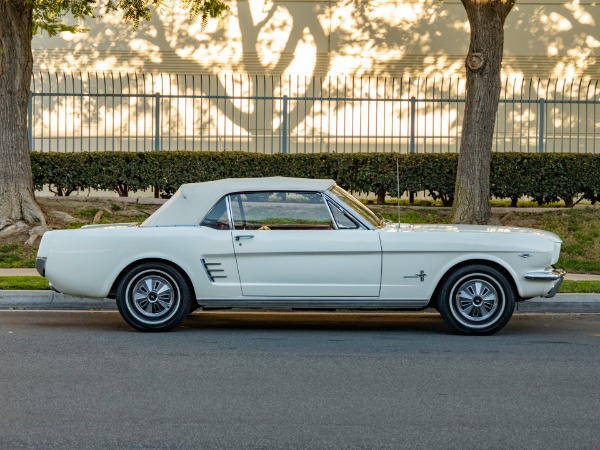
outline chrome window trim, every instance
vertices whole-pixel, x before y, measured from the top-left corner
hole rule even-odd
[[[362,229],[373,230],[377,228],[366,221],[351,208],[342,201],[329,190],[322,193],[326,198],[333,202],[333,204],[337,206],[358,222]]]
[[[229,224],[229,231],[231,231],[235,230],[235,225],[233,220],[233,216],[231,204],[230,194],[229,194],[225,196],[226,198],[226,202],[227,212]]]
[[[344,209],[329,199],[325,200],[327,205],[330,209],[333,208],[337,209],[342,215],[347,215],[349,220],[353,222],[357,226],[353,228],[344,227],[339,226],[332,211],[331,213],[336,229],[343,230],[352,230],[363,229],[362,224],[355,219],[353,215],[348,214],[345,209]]]
[[[291,190],[289,191],[281,191],[279,192],[302,193],[309,193],[320,194],[324,204],[328,212],[336,231],[341,229],[334,217],[329,203],[331,202],[332,206],[338,208],[343,213],[347,214],[350,218],[356,222],[360,229],[373,230],[378,229],[365,220],[350,207],[336,196],[329,190],[320,192],[316,191],[299,191]],[[225,198],[226,205],[229,231],[235,231],[235,225],[232,208],[232,204],[231,195],[242,195],[268,191],[250,191],[248,192],[232,192],[221,198],[216,202],[202,219],[199,226],[203,226],[201,224],[212,211],[215,206]]]
[[[206,217],[210,215],[214,208],[224,199],[226,203],[226,207],[229,230],[219,230],[222,231],[232,231],[232,218],[229,200],[229,194],[222,197],[217,201],[213,205],[208,211],[205,215],[200,221],[198,225],[192,225],[194,226],[198,226],[202,227]],[[209,227],[209,228],[216,229],[216,228]]]
[[[331,210],[331,207],[328,200],[327,199],[323,194],[323,192],[320,192],[321,197],[328,211],[334,231],[339,229],[339,227]]]
[[[320,196],[324,206],[328,213],[335,230],[338,230],[337,223],[335,220],[329,207],[327,197],[326,199],[323,192],[316,191],[298,190],[286,190],[270,191],[255,190],[251,191],[247,191],[233,192],[227,195],[228,208],[230,225],[230,229],[234,231],[236,230],[235,225],[231,204],[230,196],[239,195],[239,196],[253,194],[267,192],[276,192],[304,194],[312,194]],[[240,203],[240,212],[244,212],[242,206]],[[245,222],[245,217],[243,221]]]

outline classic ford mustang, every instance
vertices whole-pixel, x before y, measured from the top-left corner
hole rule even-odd
[[[552,233],[531,229],[490,226],[393,224],[384,220],[330,180],[273,177],[223,180],[183,185],[171,199],[141,224],[94,225],[75,230],[50,231],[44,235],[38,252],[37,269],[57,291],[78,296],[115,298],[121,315],[135,329],[150,331],[165,331],[178,326],[187,315],[196,309],[235,308],[405,310],[436,308],[449,326],[456,332],[466,334],[491,334],[503,328],[512,315],[515,302],[539,296],[553,297],[559,288],[565,273],[552,267],[559,259],[561,240]]]

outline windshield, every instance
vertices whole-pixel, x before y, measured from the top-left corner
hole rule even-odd
[[[352,208],[361,218],[375,227],[380,228],[384,226],[387,221],[372,211],[349,193],[335,184],[328,190],[348,206]]]

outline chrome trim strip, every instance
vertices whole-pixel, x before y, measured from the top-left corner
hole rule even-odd
[[[347,213],[356,220],[356,221],[363,229],[372,230],[377,229],[369,223],[362,219],[352,208],[347,205],[339,198],[329,191],[323,191],[322,194],[334,204]]]
[[[544,271],[536,272],[529,272],[524,275],[525,279],[533,281],[553,281],[564,278],[566,272],[560,269],[556,269],[548,273]]]
[[[429,304],[429,299],[417,300],[385,300],[364,298],[348,299],[316,298],[290,298],[246,297],[241,298],[224,298],[212,299],[202,298],[197,300],[201,306],[206,307],[247,308],[286,308],[337,309],[366,309],[373,310],[400,309],[423,308]]]
[[[325,196],[323,192],[320,192],[321,198],[325,205],[328,211],[333,228],[337,230],[339,228],[332,211],[331,209],[333,205],[335,204],[329,201],[328,202],[328,197]]]
[[[231,204],[230,195],[231,194],[229,194],[225,196],[226,200],[226,205],[228,218],[229,226],[229,230],[234,230],[235,226],[234,227],[234,222]]]
[[[219,279],[226,278],[228,277],[225,275],[215,275],[215,273],[221,272],[225,272],[225,270],[223,269],[218,269],[209,267],[212,266],[221,266],[221,263],[213,263],[207,262],[202,257],[201,261],[204,269],[207,275],[207,276],[211,282],[215,282],[215,279]]]

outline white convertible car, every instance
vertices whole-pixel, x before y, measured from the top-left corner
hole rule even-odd
[[[177,326],[194,309],[243,308],[378,310],[416,310],[432,307],[438,310],[447,324],[456,332],[467,334],[491,334],[501,329],[510,319],[516,302],[538,296],[553,297],[559,288],[565,273],[552,267],[559,259],[561,240],[552,233],[530,229],[495,226],[429,225],[394,224],[383,220],[331,180],[321,180],[275,177],[223,180],[183,185],[173,197],[143,223],[89,226],[76,230],[49,231],[43,236],[37,259],[37,269],[57,291],[78,296],[115,298],[121,315],[135,329],[151,331],[165,331]]]

